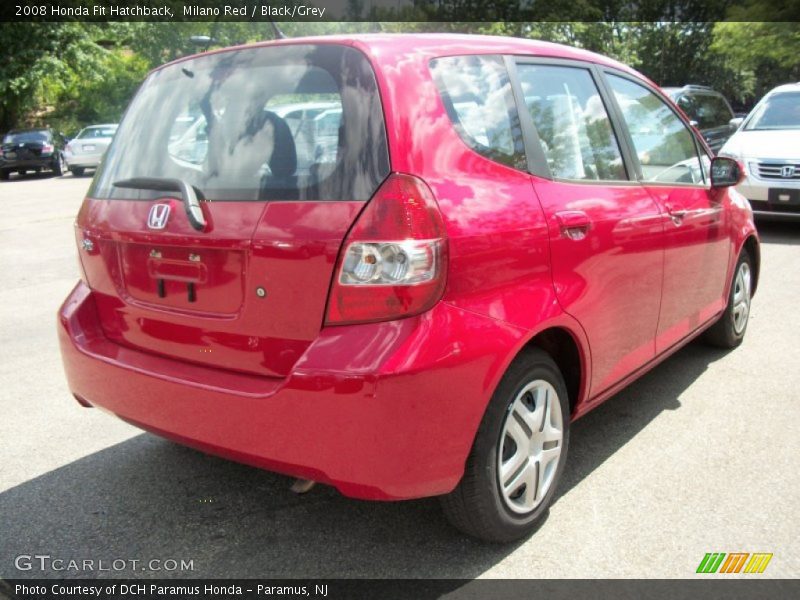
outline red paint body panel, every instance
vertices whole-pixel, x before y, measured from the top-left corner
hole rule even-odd
[[[747,238],[757,239],[749,206],[735,191],[619,184],[588,185],[543,179],[489,160],[465,145],[448,117],[428,67],[432,58],[466,54],[531,55],[594,62],[641,76],[616,62],[585,51],[525,40],[442,35],[302,38],[261,44],[348,44],[361,50],[373,64],[382,102],[392,171],[419,177],[431,189],[445,224],[448,259],[444,296],[431,310],[406,319],[330,327],[323,326],[330,287],[343,241],[365,205],[360,202],[203,202],[211,230],[197,234],[184,219],[171,219],[166,230],[155,234],[144,226],[152,202],[86,199],[76,222],[77,239],[94,241],[94,250],[80,252],[87,283],[79,283],[60,309],[59,337],[70,389],[88,404],[106,409],[138,426],[207,451],[256,466],[332,484],[347,495],[367,499],[417,498],[450,492],[459,481],[481,417],[504,371],[521,349],[538,334],[553,327],[567,332],[579,350],[581,379],[577,398],[570,398],[574,417],[582,415],[710,325],[725,305],[736,258]],[[564,229],[586,225],[586,237],[570,240]],[[670,207],[688,211],[679,226],[667,215]],[[185,289],[196,282],[197,298],[191,303]],[[163,279],[165,296],[159,295],[157,280]]]
[[[141,427],[195,447],[256,466],[335,485],[344,495],[379,500],[419,497],[448,492],[460,478],[466,454],[485,407],[485,401],[502,373],[507,349],[518,344],[524,333],[509,325],[443,304],[421,316],[397,321],[325,329],[303,355],[288,378],[277,380],[194,365],[121,346],[104,337],[92,292],[81,282],[67,299],[60,312],[59,338],[66,372],[73,393]],[[478,346],[467,341],[476,339],[486,340]]]

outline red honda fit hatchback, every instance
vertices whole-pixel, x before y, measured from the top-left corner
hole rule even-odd
[[[77,218],[76,231],[83,276],[60,310],[60,341],[68,382],[80,404],[101,407],[140,427],[216,455],[333,486],[349,497],[388,500],[441,495],[448,519],[469,534],[497,542],[526,534],[551,504],[568,452],[569,424],[701,333],[717,344],[734,348],[744,335],[759,268],[759,245],[749,205],[734,189],[741,170],[734,160],[712,156],[687,119],[654,84],[622,64],[582,50],[525,40],[453,35],[368,35],[284,40],[192,56],[154,70],[131,103]]]

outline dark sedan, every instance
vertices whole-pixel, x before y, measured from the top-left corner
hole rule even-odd
[[[12,171],[23,175],[28,171],[39,172],[43,170],[52,171],[57,177],[65,171],[64,149],[66,142],[64,136],[50,129],[37,129],[13,130],[7,133],[3,138],[0,148],[0,179],[8,180]]]

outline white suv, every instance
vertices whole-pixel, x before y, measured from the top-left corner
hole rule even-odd
[[[741,124],[737,131],[720,150],[720,155],[738,159],[745,167],[745,178],[736,189],[749,199],[756,215],[780,218],[800,219],[800,83],[778,86],[766,94]]]

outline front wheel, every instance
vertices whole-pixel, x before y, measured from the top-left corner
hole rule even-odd
[[[441,498],[444,513],[450,522],[465,533],[487,541],[505,543],[521,538],[531,532],[545,516],[553,499],[566,459],[569,435],[569,401],[563,377],[553,359],[542,350],[534,348],[523,352],[510,366],[492,398],[479,428],[460,483],[453,492]]]
[[[752,259],[747,251],[743,249],[737,262],[726,308],[719,320],[706,332],[705,339],[708,343],[720,347],[730,349],[737,347],[743,340],[749,320],[750,308],[752,293],[752,284],[753,270]]]
[[[7,169],[3,169],[1,170],[0,171],[0,180],[6,181],[9,180],[10,176],[10,171],[6,170]]]

